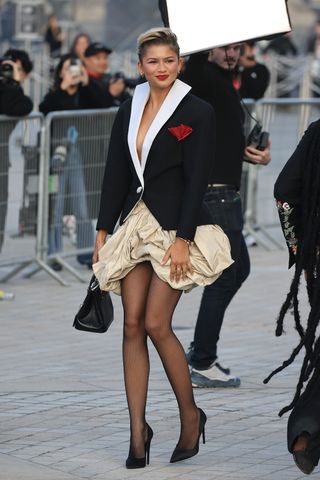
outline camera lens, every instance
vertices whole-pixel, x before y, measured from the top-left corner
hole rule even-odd
[[[13,77],[13,69],[12,65],[5,63],[1,63],[0,66],[0,76],[1,76],[7,79],[12,79]]]

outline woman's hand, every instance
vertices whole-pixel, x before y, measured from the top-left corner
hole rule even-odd
[[[124,80],[121,78],[114,80],[109,84],[109,92],[113,97],[117,97],[121,95],[124,91],[126,86]]]
[[[69,70],[68,68],[63,74],[62,81],[60,85],[61,90],[67,91],[71,90],[69,91],[77,90],[78,86],[78,81],[79,77],[74,77]]]
[[[168,249],[162,261],[162,265],[165,265],[170,259],[170,280],[178,283],[181,278],[185,280],[188,272],[193,273],[193,269],[190,260],[189,251],[189,247],[187,243],[183,240],[177,237],[175,241]]]
[[[96,235],[95,245],[93,254],[92,261],[93,264],[98,262],[99,258],[99,254],[98,256],[100,249],[104,246],[108,234],[106,230],[98,230],[97,234]]]

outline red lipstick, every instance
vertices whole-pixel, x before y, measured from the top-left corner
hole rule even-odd
[[[157,78],[161,81],[165,81],[169,76],[170,75],[159,75],[155,77]]]

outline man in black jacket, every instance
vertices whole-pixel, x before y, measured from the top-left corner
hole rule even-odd
[[[24,94],[21,83],[32,70],[32,64],[27,53],[23,50],[11,49],[5,53],[4,58],[0,65],[0,115],[5,115],[13,117],[18,117],[27,115],[33,110],[33,104],[30,98]],[[2,122],[0,132],[0,222],[0,251],[1,251],[4,238],[5,223],[7,210],[8,190],[9,154],[8,144],[10,135],[16,123],[12,119],[12,122]]]
[[[252,147],[245,147],[244,128],[244,115],[239,95],[233,84],[233,71],[237,64],[240,56],[240,43],[220,48],[216,48],[208,52],[195,54],[190,57],[183,75],[183,80],[194,88],[191,92],[213,105],[216,116],[216,155],[208,181],[208,187],[204,201],[212,216],[212,222],[222,227],[230,240],[232,257],[235,263],[224,271],[217,281],[204,289],[193,340],[187,356],[192,369],[191,374],[193,387],[235,387],[240,385],[240,378],[230,376],[230,370],[221,366],[217,360],[217,346],[225,312],[233,297],[249,274],[250,266],[247,248],[242,234],[243,218],[239,191],[244,157],[251,162],[257,164],[267,164],[270,159],[269,147],[262,152]]]

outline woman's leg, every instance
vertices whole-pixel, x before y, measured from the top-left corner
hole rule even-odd
[[[147,345],[147,337],[145,329],[145,315],[146,301],[153,271],[151,265],[146,262],[136,266],[122,281],[121,290],[122,300],[124,311],[123,354],[124,376],[127,399],[130,419],[131,437],[130,442],[133,457],[142,458],[145,454],[144,448],[145,440],[145,412],[149,372],[149,359]]]
[[[145,326],[147,333],[152,341],[159,354],[168,378],[177,400],[179,408],[181,423],[181,431],[178,448],[185,449],[190,449],[194,447],[198,438],[199,426],[199,412],[195,404],[189,371],[184,350],[174,333],[171,326],[173,313],[181,295],[181,291],[173,289],[166,283],[159,279],[154,272],[150,285],[146,309]]]

